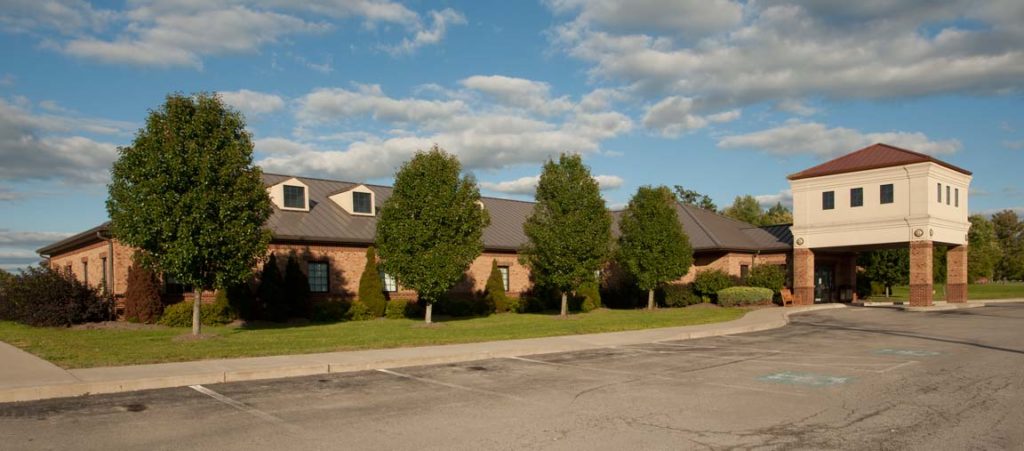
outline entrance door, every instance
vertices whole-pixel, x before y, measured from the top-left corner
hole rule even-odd
[[[816,266],[815,271],[815,303],[827,303],[835,301],[832,296],[834,284],[834,268],[830,266]]]

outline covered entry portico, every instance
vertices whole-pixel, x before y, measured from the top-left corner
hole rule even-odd
[[[970,172],[923,154],[882,144],[876,144],[789,176],[793,197],[793,283],[795,304],[810,304],[817,300],[851,301],[856,285],[856,257],[859,252],[896,247],[910,247],[910,305],[929,306],[933,301],[933,249],[936,244],[947,246],[947,302],[965,302],[967,298],[967,233],[969,228],[967,198],[971,177]]]

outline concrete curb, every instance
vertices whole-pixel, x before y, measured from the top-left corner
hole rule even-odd
[[[415,366],[452,363],[550,353],[576,351],[622,345],[693,339],[755,332],[778,328],[788,324],[790,315],[846,307],[841,304],[820,305],[758,310],[747,313],[744,317],[727,323],[582,335],[572,335],[527,339],[399,349],[416,349],[415,355],[396,358],[374,357],[374,353],[387,354],[389,350],[378,350],[236,359],[74,370],[68,372],[80,381],[75,382],[0,389],[0,403],[17,402],[187,386],[191,385],[260,380]],[[231,364],[246,361],[248,367],[230,368]],[[288,364],[275,364],[275,360],[295,360]],[[126,377],[123,373],[142,373],[144,376]],[[173,375],[176,370],[184,374]],[[471,349],[485,347],[490,349]]]

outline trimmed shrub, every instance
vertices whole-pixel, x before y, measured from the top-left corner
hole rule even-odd
[[[36,266],[28,269],[4,282],[4,290],[8,305],[6,309],[13,320],[32,326],[69,326],[75,324],[108,320],[113,317],[113,301],[108,297],[101,297],[96,290],[77,280],[72,274],[58,271],[45,266]]]
[[[276,255],[272,253],[262,268],[258,293],[260,307],[259,312],[262,319],[273,321],[282,322],[287,321],[289,312],[286,295],[283,284],[283,278],[278,265]]]
[[[129,321],[152,324],[159,320],[164,308],[160,292],[160,283],[155,273],[137,261],[133,261],[128,270],[127,288],[125,294],[125,303],[124,318]]]
[[[577,289],[576,296],[580,298],[579,311],[585,313],[595,310],[601,306],[601,297],[597,282],[588,282],[583,284]]]
[[[218,291],[218,299],[212,304],[201,304],[201,321],[203,325],[212,326],[227,324],[235,320],[236,316],[232,308],[228,304],[226,295],[220,296]],[[192,312],[193,300],[187,300],[170,305],[165,308],[163,314],[157,323],[169,327],[192,327]]]
[[[422,313],[417,302],[403,299],[391,299],[387,304],[385,316],[390,319],[417,318],[421,317]]]
[[[507,312],[514,313],[524,313],[526,308],[526,302],[520,297],[512,297],[506,296],[507,308]]]
[[[349,320],[356,321],[362,321],[374,319],[378,317],[360,300],[355,300],[350,304],[347,314]]]
[[[489,306],[493,306],[493,311],[500,312],[504,312],[508,311],[508,299],[504,287],[504,279],[498,267],[496,259],[492,259],[492,266],[490,274],[485,286],[485,290],[484,297]]]
[[[377,265],[377,260],[374,246],[369,246],[366,252],[366,263],[359,283],[358,300],[362,302],[369,310],[373,317],[380,317],[384,315],[387,301],[384,295],[381,277]]]
[[[751,268],[745,280],[746,285],[752,287],[760,287],[770,289],[775,293],[779,293],[785,285],[786,279],[785,271],[780,266],[776,265],[763,264],[757,265]]]
[[[302,270],[298,260],[294,254],[289,256],[286,265],[283,282],[285,297],[287,301],[288,311],[288,317],[310,318],[312,307],[308,277]]]
[[[313,304],[311,314],[311,322],[328,323],[343,321],[346,317],[349,309],[349,304],[341,299],[332,298]]]
[[[677,308],[702,303],[701,297],[694,292],[690,284],[667,284],[660,288],[661,300],[660,304],[666,307]]]
[[[717,293],[722,290],[731,287],[735,285],[734,278],[724,271],[717,269],[711,269],[698,272],[695,277],[692,287],[693,291],[699,295],[707,302],[716,299]]]
[[[771,301],[774,293],[770,289],[759,287],[730,287],[719,291],[717,294],[718,300],[718,304],[725,307],[738,306],[743,306],[767,303]]]

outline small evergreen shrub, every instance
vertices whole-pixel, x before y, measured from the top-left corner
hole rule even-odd
[[[701,297],[694,292],[690,284],[667,284],[660,288],[661,296],[661,300],[660,304],[672,308],[685,307],[691,305],[702,303]]]
[[[417,318],[423,315],[419,310],[417,301],[415,301],[400,299],[391,299],[387,304],[385,316],[390,319]]]
[[[493,311],[500,312],[504,312],[508,311],[508,301],[504,286],[504,280],[497,264],[496,259],[492,259],[492,266],[490,274],[486,283],[484,296],[487,303],[493,307]]]
[[[746,285],[752,287],[760,287],[770,289],[775,293],[779,293],[785,285],[786,279],[785,271],[780,266],[776,265],[763,264],[757,265],[751,268],[745,280]]]
[[[715,299],[719,291],[735,285],[734,278],[724,271],[717,269],[709,269],[698,272],[695,277],[692,287],[693,291],[707,301],[710,301]]]
[[[309,318],[311,315],[312,305],[308,277],[302,270],[298,260],[294,254],[288,257],[283,281],[285,297],[288,310],[288,317],[293,318]]]
[[[12,319],[24,324],[43,327],[66,326],[83,323],[110,320],[113,316],[113,301],[108,297],[100,296],[96,290],[79,281],[71,274],[52,269],[46,266],[30,267],[4,282],[4,296],[9,307],[3,308]]]
[[[756,287],[730,287],[717,292],[718,304],[724,307],[743,306],[761,304],[771,302],[773,294],[772,290],[766,288]]]
[[[349,304],[340,299],[329,299],[314,304],[312,310],[311,321],[321,323],[330,323],[342,321],[347,317],[349,310]]]
[[[249,321],[254,320],[259,318],[259,307],[256,297],[248,283],[234,284],[226,288],[226,294],[229,304],[241,319]]]
[[[218,293],[218,299],[212,304],[201,304],[201,324],[209,326],[213,326],[227,324],[237,318],[234,312],[228,304],[226,295],[222,296]],[[191,327],[192,323],[193,305],[194,300],[187,300],[170,305],[165,308],[163,314],[157,323],[169,327]]]
[[[158,321],[163,311],[163,303],[160,292],[160,283],[155,273],[134,260],[128,271],[127,287],[125,294],[125,305],[124,316],[126,320],[136,322],[152,324]]]
[[[374,319],[378,317],[360,300],[355,300],[350,304],[347,314],[349,320],[356,321],[362,321]]]
[[[512,313],[525,313],[526,303],[523,298],[519,297],[514,297],[506,296],[506,311]]]
[[[286,321],[290,312],[288,307],[286,294],[284,289],[283,278],[278,265],[276,255],[272,253],[262,268],[258,293],[260,307],[261,319],[280,322]]]
[[[374,317],[380,317],[384,315],[387,301],[384,295],[383,286],[378,268],[376,255],[374,247],[370,245],[366,252],[366,263],[360,280],[359,287],[358,298],[369,310]]]
[[[588,282],[581,285],[577,291],[576,296],[580,298],[579,311],[585,313],[595,310],[601,306],[601,297],[597,282]]]

